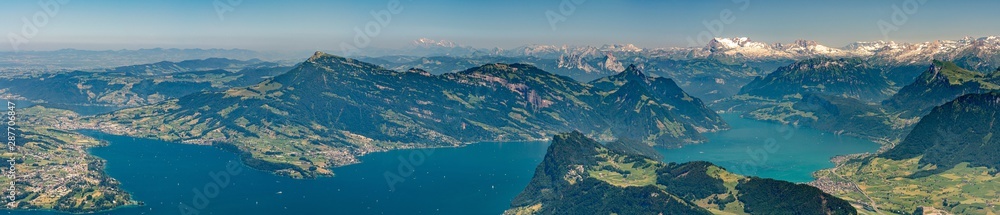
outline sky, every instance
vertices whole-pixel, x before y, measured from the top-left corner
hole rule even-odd
[[[266,51],[339,50],[343,44],[359,47],[395,48],[405,47],[418,38],[453,41],[459,44],[479,48],[510,48],[529,44],[574,45],[633,44],[646,48],[702,46],[708,37],[744,37],[768,43],[789,42],[799,39],[814,40],[831,47],[840,47],[856,41],[895,40],[903,43],[1000,35],[1000,14],[994,10],[1000,7],[1000,0],[845,0],[831,1],[808,0],[794,1],[760,0],[675,0],[653,1],[623,0],[516,0],[494,1],[460,0],[362,0],[340,1],[296,0],[273,1],[253,0],[151,0],[129,1],[93,0],[81,1],[59,0],[15,0],[0,2],[0,32],[6,40],[0,46],[0,51],[21,50],[50,50],[68,48],[94,50],[153,48],[236,48]],[[373,13],[391,14],[391,19],[380,23]],[[58,4],[58,10],[46,10],[40,3]],[[354,42],[358,34],[357,29],[371,41]]]

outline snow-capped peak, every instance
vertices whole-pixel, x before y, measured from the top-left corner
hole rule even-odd
[[[588,72],[597,70],[614,71],[624,70],[620,60],[633,57],[637,54],[658,57],[664,57],[681,59],[720,56],[755,60],[782,59],[798,60],[819,57],[841,58],[850,57],[873,58],[887,62],[906,63],[920,63],[935,59],[952,59],[972,55],[982,59],[994,59],[995,54],[1000,52],[1000,36],[989,36],[977,38],[969,37],[956,40],[942,40],[918,43],[901,43],[890,41],[855,42],[839,48],[830,47],[812,40],[796,40],[789,43],[767,43],[755,41],[747,37],[714,38],[703,47],[663,48],[645,49],[632,44],[614,44],[599,46],[539,45],[527,45],[508,50],[500,49],[484,50],[480,52],[494,55],[517,56],[529,56],[543,58],[558,59],[559,68],[577,68]],[[458,45],[450,41],[421,38],[413,44],[433,45],[433,47],[458,47]],[[588,64],[593,60],[604,61],[596,64]]]
[[[425,38],[421,38],[412,42],[413,45],[420,47],[437,47],[454,48],[459,46],[455,43],[451,41],[443,40],[436,40]]]
[[[777,50],[787,52],[794,55],[801,55],[812,56],[816,55],[835,56],[844,56],[849,55],[842,50],[834,48],[832,48],[822,45],[815,41],[805,40],[796,40],[795,42],[788,44],[783,44],[779,43],[772,46]]]
[[[601,49],[601,51],[620,52],[642,52],[643,50],[644,49],[638,47],[633,44],[612,44],[608,45],[604,45]]]
[[[550,45],[530,44],[532,45],[527,45],[516,48],[509,51],[509,55],[516,56],[541,56],[552,55],[560,53],[564,49],[554,45]]]
[[[913,63],[928,62],[935,59],[952,59],[965,55],[971,54],[983,59],[989,59],[1000,51],[1000,39],[994,36],[978,38],[966,37],[959,40],[940,40],[918,43],[891,43],[873,52],[872,55],[876,58],[899,63]]]
[[[741,56],[751,58],[789,57],[788,54],[783,51],[778,49],[774,46],[764,43],[753,41],[746,37],[737,37],[733,38],[715,38],[705,47],[703,51],[711,55],[720,55]]]
[[[713,50],[727,50],[745,47],[749,44],[752,45],[760,45],[751,43],[750,39],[746,37],[737,37],[735,38],[715,38],[709,42],[708,47]]]
[[[855,42],[847,45],[841,49],[845,50],[852,51],[856,52],[871,54],[879,50],[888,46],[894,46],[896,42],[888,41],[889,42],[878,40],[880,41],[864,42]]]

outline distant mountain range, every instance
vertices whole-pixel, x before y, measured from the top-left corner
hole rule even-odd
[[[958,214],[992,210],[992,189],[999,183],[996,134],[1000,99],[1000,37],[985,37],[909,44],[890,42],[859,42],[838,49],[802,40],[787,44],[755,42],[747,38],[716,38],[704,47],[652,49],[631,45],[579,46],[530,45],[512,49],[478,49],[443,40],[419,39],[403,50],[384,50],[385,55],[352,59],[318,52],[303,61],[276,63],[256,59],[261,53],[244,50],[182,50],[94,51],[64,50],[48,52],[3,53],[0,69],[28,72],[0,73],[0,96],[7,99],[25,99],[44,104],[33,111],[50,111],[47,107],[98,106],[125,109],[105,114],[50,119],[62,129],[97,129],[110,133],[219,147],[239,154],[246,165],[299,179],[333,175],[333,167],[359,162],[358,156],[373,152],[398,149],[461,146],[472,142],[543,140],[553,139],[549,150],[526,189],[513,201],[507,214],[615,213],[620,214],[856,214],[850,203],[875,213],[923,211],[929,204]],[[806,126],[833,133],[868,138],[883,144],[882,153],[836,157],[837,168],[815,174],[829,195],[807,185],[736,175],[708,162],[664,163],[654,147],[677,147],[706,141],[704,133],[728,129],[729,125],[709,106],[723,112],[739,112],[743,117]],[[35,128],[26,135],[39,137],[45,150],[63,143],[66,136]],[[128,195],[117,191],[98,204],[109,207],[125,203],[113,199]],[[69,68],[96,64],[83,71],[48,73],[45,68]],[[54,115],[71,115],[53,108]],[[111,185],[113,181],[89,180]]]
[[[717,38],[713,40],[705,47],[688,49],[675,49],[660,52],[675,56],[679,53],[690,52],[690,56],[723,56],[750,59],[803,59],[819,57],[860,57],[865,58],[869,57],[888,64],[910,64],[927,62],[935,59],[942,60],[958,61],[979,71],[991,71],[997,67],[997,60],[1000,60],[996,54],[1000,49],[1000,37],[990,36],[991,37],[974,38],[968,37],[958,40],[942,40],[919,43],[899,43],[891,41],[859,42],[853,43],[841,48],[834,48],[822,45],[814,41],[799,40],[789,44],[777,43],[771,44],[756,42],[744,37],[738,38]]]
[[[384,50],[361,59],[389,68],[397,69],[420,68],[436,74],[459,71],[471,66],[494,62],[527,63],[559,75],[563,75],[582,81],[589,81],[623,71],[626,65],[633,64],[651,74],[673,78],[688,92],[707,101],[714,101],[735,95],[742,86],[757,76],[761,76],[793,62],[817,58],[839,59],[843,58],[858,59],[866,66],[879,69],[895,90],[911,82],[934,60],[954,61],[961,67],[985,73],[994,71],[1000,64],[1000,37],[989,37],[919,43],[873,42],[857,42],[841,48],[833,48],[810,41],[802,40],[787,44],[779,43],[770,44],[753,41],[747,38],[715,38],[703,47],[671,48],[642,48],[629,44],[597,46],[580,46],[528,45],[510,49],[477,49],[447,41],[424,39],[416,41],[412,47],[401,50]],[[890,92],[877,92],[875,96],[885,96]]]
[[[562,62],[570,62],[577,61],[581,58],[596,58],[614,56],[621,59],[634,54],[649,57],[664,57],[672,59],[724,58],[755,61],[766,60],[800,60],[819,57],[841,58],[848,57],[871,58],[889,65],[920,64],[934,60],[945,60],[958,62],[962,66],[978,71],[991,71],[998,67],[1000,59],[997,54],[1000,50],[1000,37],[990,36],[978,38],[967,37],[957,40],[941,40],[919,43],[899,43],[891,41],[857,42],[838,48],[822,45],[815,41],[799,40],[789,43],[767,43],[754,41],[746,37],[726,38],[715,38],[703,47],[653,48],[643,48],[630,44],[615,44],[600,46],[585,46],[527,45],[511,49],[494,48],[490,49],[477,49],[462,46],[450,41],[421,39],[414,42],[418,48],[442,50],[435,55],[460,56],[464,54],[481,56],[485,55],[515,57],[532,57],[558,59]],[[390,55],[408,55],[423,56],[415,53],[399,52]]]
[[[444,56],[466,58],[489,56],[519,58],[529,57],[555,60],[559,68],[580,70],[586,73],[612,74],[623,70],[625,65],[632,64],[641,65],[643,59],[661,59],[684,60],[713,58],[731,61],[758,63],[755,67],[771,70],[777,67],[772,61],[790,61],[821,57],[839,58],[854,57],[872,60],[876,64],[898,67],[915,64],[924,64],[933,60],[943,60],[956,62],[960,66],[976,71],[988,72],[1000,67],[1000,37],[991,36],[978,38],[968,37],[956,40],[941,40],[919,43],[899,43],[891,41],[857,42],[839,48],[826,46],[814,41],[800,40],[789,43],[767,43],[755,41],[745,37],[725,38],[715,38],[701,47],[648,48],[627,44],[614,44],[594,46],[544,45],[539,44],[527,45],[509,49],[499,48],[474,48],[449,41],[421,38],[402,48],[364,48],[353,57],[380,57],[403,56],[426,57]],[[108,68],[159,61],[176,61],[217,57],[244,60],[256,58],[273,61],[293,59],[305,52],[264,52],[236,49],[158,49],[102,51],[75,50],[69,49],[52,51],[0,52],[0,68],[15,69],[71,70],[76,69]],[[596,60],[605,61],[595,66]]]
[[[246,61],[223,58],[205,58],[207,59],[186,60],[177,62],[163,61],[155,63],[117,67],[112,69],[108,69],[108,72],[112,72],[125,73],[131,75],[161,75],[185,72],[215,70],[225,70],[236,71],[247,68],[252,68],[272,66],[277,66],[277,64],[262,61],[258,59],[251,59]]]
[[[239,60],[264,59],[274,60],[273,55],[244,49],[165,49],[157,48],[155,49],[121,50],[93,51],[87,50],[66,49],[51,51],[0,52],[0,73],[29,73],[80,70],[98,70],[132,65],[153,63],[163,61],[172,61],[176,62],[194,59],[217,58],[226,58]]]
[[[736,95],[740,88],[758,76],[762,76],[793,62],[815,58],[854,58],[863,60],[867,65],[884,70],[884,74],[896,89],[913,81],[934,60],[953,61],[960,67],[983,73],[993,72],[1000,64],[1000,37],[992,37],[968,38],[920,43],[872,42],[857,42],[841,48],[828,47],[813,41],[802,40],[791,43],[763,43],[744,38],[715,38],[703,47],[667,48],[644,48],[629,44],[621,44],[598,46],[583,46],[527,45],[511,49],[483,49],[466,46],[450,41],[420,38],[404,48],[394,49],[371,48],[362,50],[357,58],[386,68],[401,71],[416,67],[435,74],[460,71],[487,63],[529,64],[555,74],[567,76],[583,83],[622,72],[628,65],[635,65],[649,74],[672,78],[689,93],[710,102]],[[152,63],[150,59],[161,59],[177,62],[182,60],[221,57],[242,60],[259,59],[298,59],[297,52],[278,53],[243,50],[209,50],[145,49],[132,51],[92,51],[66,50],[43,52],[0,53],[0,56],[9,55],[10,59],[0,58],[0,77],[13,73],[32,73],[73,69],[111,68],[127,65]],[[279,61],[286,66],[301,60]],[[66,62],[61,59],[75,59]]]
[[[618,73],[625,70],[627,65],[611,56],[607,56],[591,60],[580,58],[572,58],[578,61],[567,64],[566,58],[550,59],[535,57],[513,57],[491,56],[461,57],[445,56],[429,57],[393,56],[389,57],[368,57],[359,59],[395,70],[405,70],[411,68],[416,68],[428,71],[435,75],[450,72],[456,72],[487,63],[523,63],[532,65],[555,74],[567,76],[582,82],[586,82]],[[695,96],[709,101],[713,101],[735,95],[740,88],[757,76],[764,74],[763,70],[752,67],[745,63],[731,63],[709,58],[703,59],[678,60],[666,59],[647,59],[637,55],[632,62],[639,69],[643,70],[652,75],[672,78],[685,90]],[[612,69],[604,68],[607,64],[617,68]]]
[[[273,63],[254,60],[244,61],[220,58],[209,58],[202,60],[189,60],[177,62],[167,61],[149,64],[126,66],[100,71],[76,71],[64,73],[21,75],[8,78],[0,77],[0,97],[29,100],[39,103],[47,103],[52,105],[101,106],[125,107],[151,104],[205,90],[219,90],[235,87],[253,85],[267,78],[283,73],[291,68]]]
[[[620,45],[608,45],[601,47],[584,46],[580,47],[562,47],[539,45],[526,46],[499,53],[506,56],[515,56],[519,55],[541,57],[569,56],[594,57],[610,53],[617,56],[625,56],[638,53],[654,57],[667,57],[673,59],[686,59],[712,57],[721,57],[748,60],[788,59],[799,60],[818,57],[828,57],[835,58],[850,57],[873,58],[888,64],[903,64],[924,63],[935,59],[954,61],[979,71],[991,71],[997,67],[999,58],[996,54],[1000,51],[1000,37],[990,36],[991,37],[974,38],[968,37],[957,40],[942,40],[919,43],[898,43],[891,41],[859,42],[853,43],[841,48],[835,48],[822,45],[815,41],[799,40],[792,43],[767,43],[757,42],[745,37],[729,38],[715,38],[703,47],[642,49],[630,44]]]

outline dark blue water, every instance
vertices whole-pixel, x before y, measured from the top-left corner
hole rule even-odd
[[[877,143],[857,138],[838,135],[810,128],[800,128],[742,118],[735,114],[722,114],[723,119],[733,128],[725,131],[705,134],[708,142],[696,145],[689,145],[679,149],[659,149],[667,162],[709,161],[737,174],[750,175],[796,182],[808,182],[814,180],[811,174],[817,170],[835,167],[830,160],[833,156],[877,151],[881,147]]]
[[[335,177],[306,180],[291,179],[248,168],[240,164],[237,155],[207,146],[187,145],[127,137],[89,133],[93,136],[110,142],[110,146],[91,149],[92,154],[108,160],[107,173],[122,182],[122,188],[132,193],[136,200],[143,201],[145,205],[118,209],[97,214],[182,214],[182,204],[189,209],[204,206],[199,212],[185,214],[499,214],[508,207],[511,200],[526,186],[545,153],[547,143],[534,142],[524,143],[481,143],[459,148],[448,148],[428,150],[403,150],[370,154],[361,158],[362,163],[334,169]],[[395,180],[393,191],[386,179],[386,174],[401,176],[402,180]],[[231,175],[228,185],[222,180],[214,181],[211,175]],[[55,214],[50,212],[7,212],[13,214]],[[215,194],[214,198],[193,199],[199,196],[206,196],[206,192]],[[216,192],[213,188],[227,185]],[[241,171],[232,171],[234,166]]]

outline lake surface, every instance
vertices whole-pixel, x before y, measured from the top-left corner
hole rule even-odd
[[[794,182],[808,182],[814,180],[810,174],[818,170],[835,167],[828,159],[840,155],[877,151],[879,147],[878,143],[858,138],[843,136],[808,128],[796,128],[773,123],[741,118],[736,114],[722,114],[723,118],[733,129],[704,135],[710,140],[703,144],[689,145],[679,149],[659,149],[667,162],[709,161],[730,171],[738,174],[772,178]]]
[[[242,166],[235,154],[207,146],[188,145],[90,132],[85,134],[110,142],[110,146],[90,149],[93,154],[108,160],[107,173],[122,182],[122,187],[146,205],[118,209],[96,214],[181,214],[181,204],[193,208],[199,191],[205,193],[205,186],[219,186],[209,175],[227,172],[227,163],[242,170],[232,175],[226,187],[219,189],[215,198],[206,198],[207,202],[199,214],[499,214],[508,207],[510,201],[526,186],[544,155],[548,142],[482,143],[456,148],[392,151],[367,155],[361,158],[362,163],[334,169],[336,177],[302,180],[286,178]],[[740,118],[736,115],[722,115],[734,129],[707,135],[709,142],[677,149],[660,149],[668,161],[679,162],[698,160],[710,161],[737,173],[801,182],[812,181],[810,173],[834,165],[827,160],[834,155],[874,151],[878,148],[877,144],[859,139],[840,136],[806,128],[779,130],[780,125]],[[51,212],[4,211],[0,214],[60,214]],[[399,176],[403,179],[391,184],[386,180],[386,174]],[[774,142],[765,142],[772,137]]]
[[[334,169],[335,177],[299,180],[278,176],[239,165],[243,170],[231,177],[231,183],[217,192],[217,196],[210,199],[200,214],[499,214],[508,207],[511,200],[526,186],[545,153],[548,143],[538,142],[517,142],[513,143],[483,143],[457,148],[402,150],[370,154],[361,158],[362,163]],[[195,190],[206,190],[205,186],[219,185],[209,175],[227,172],[227,164],[237,164],[240,160],[235,154],[207,146],[187,145],[127,137],[87,133],[110,142],[110,146],[91,149],[92,154],[108,160],[107,171],[109,175],[119,180],[123,188],[146,205],[119,209],[97,214],[181,214],[180,204],[194,208]],[[394,183],[394,191],[385,178],[386,173],[401,176],[404,180]],[[17,212],[5,211],[0,213],[21,214],[57,214],[49,212]],[[400,164],[408,164],[414,168],[405,167],[400,170]]]

